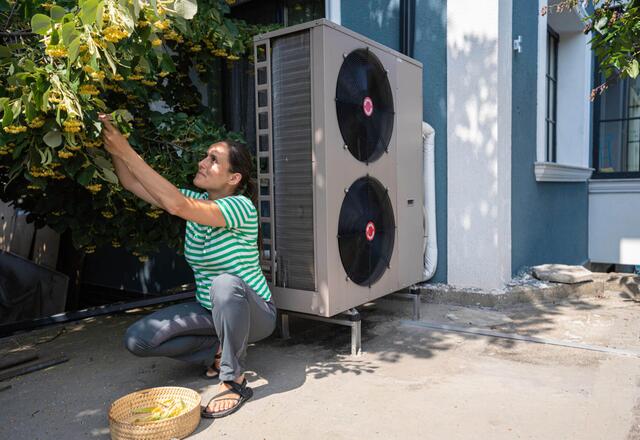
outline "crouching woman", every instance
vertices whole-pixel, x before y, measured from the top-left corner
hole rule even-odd
[[[206,155],[199,163],[193,183],[201,192],[177,188],[152,169],[134,150],[105,114],[100,116],[103,126],[103,137],[105,148],[111,155],[116,172],[123,187],[147,202],[187,221],[185,241],[185,256],[194,273],[197,287],[195,301],[170,306],[155,312],[134,323],[125,334],[125,346],[137,356],[163,356],[203,366],[205,378],[220,378],[219,391],[202,410],[203,417],[220,418],[235,412],[253,395],[244,376],[247,344],[267,337],[274,331],[276,320],[276,309],[259,263],[258,236],[258,214],[255,204],[257,196],[255,185],[250,175],[252,164],[251,156],[243,145],[230,141],[217,142],[210,146]]]

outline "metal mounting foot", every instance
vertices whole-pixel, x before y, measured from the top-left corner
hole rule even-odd
[[[353,308],[340,314],[330,317],[324,317],[296,312],[284,311],[280,311],[280,331],[281,337],[286,339],[290,337],[289,330],[289,316],[293,316],[301,318],[347,326],[351,327],[351,355],[358,356],[362,354],[361,341],[362,334],[361,321],[361,316],[357,309]]]

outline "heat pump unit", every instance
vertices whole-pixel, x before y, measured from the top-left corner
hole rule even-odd
[[[422,281],[424,224],[423,217],[422,67],[417,61],[326,20],[319,20],[256,36],[254,40],[257,133],[258,145],[257,151],[261,225],[263,236],[261,263],[279,309],[329,317]]]

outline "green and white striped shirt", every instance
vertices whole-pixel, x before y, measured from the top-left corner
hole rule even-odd
[[[270,300],[271,294],[259,262],[259,252],[257,244],[258,230],[258,212],[249,198],[240,195],[226,197],[215,201],[221,211],[226,222],[226,227],[216,227],[199,224],[191,221],[187,221],[185,239],[185,256],[194,273],[196,284],[196,298],[207,310],[212,308],[209,290],[214,277],[225,273],[235,275],[242,279],[260,296],[265,300]],[[207,200],[208,194],[185,189],[180,190],[188,198]]]

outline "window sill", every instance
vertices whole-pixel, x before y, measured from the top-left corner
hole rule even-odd
[[[589,194],[598,193],[640,193],[640,179],[625,179],[605,179],[589,180]]]
[[[541,182],[586,182],[591,176],[594,170],[593,168],[589,168],[576,166],[564,165],[551,162],[534,162],[536,181]]]

